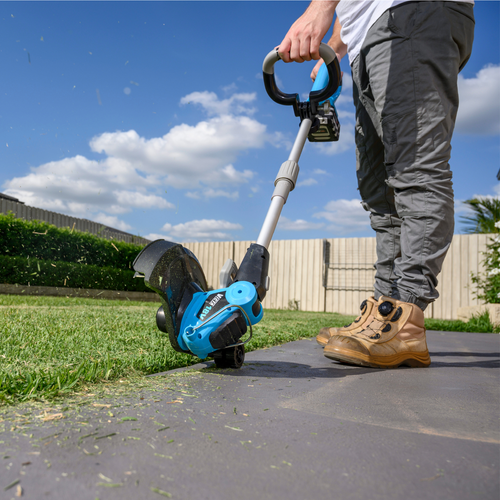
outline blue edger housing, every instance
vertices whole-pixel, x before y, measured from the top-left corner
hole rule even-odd
[[[240,341],[239,333],[249,327],[259,322],[263,316],[263,309],[258,299],[256,288],[253,284],[245,281],[239,281],[226,288],[204,293],[200,292],[194,294],[191,302],[185,312],[178,341],[182,349],[188,350],[203,360],[215,350],[225,348]],[[225,334],[221,334],[227,326],[233,324],[235,328],[229,329]]]

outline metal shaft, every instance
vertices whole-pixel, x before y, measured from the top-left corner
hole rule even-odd
[[[278,195],[274,195],[271,201],[271,204],[262,227],[261,231],[257,240],[257,244],[261,245],[267,249],[268,248],[277,225],[286,198]],[[311,120],[306,118],[302,121],[296,138],[288,159],[298,163],[301,154],[312,124]],[[288,186],[287,194],[293,186],[289,181],[284,180],[279,182],[285,182]]]
[[[298,134],[296,138],[288,159],[294,161],[298,162],[309,133],[312,123],[310,119],[306,118],[301,122]]]

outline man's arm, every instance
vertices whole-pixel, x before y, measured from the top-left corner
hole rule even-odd
[[[320,59],[319,47],[322,40],[330,28],[338,1],[330,0],[312,0],[306,11],[292,26],[278,48],[278,52],[281,58],[285,62],[300,62]]]
[[[328,45],[333,48],[336,54],[337,59],[340,63],[341,59],[346,55],[347,51],[347,45],[342,42],[340,35],[341,30],[341,26],[338,17],[337,17],[334,24],[332,36],[328,42]],[[311,73],[311,80],[315,81],[317,73],[324,60],[320,59],[313,69]]]

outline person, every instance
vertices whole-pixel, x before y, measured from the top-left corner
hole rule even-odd
[[[452,179],[449,163],[452,137],[458,106],[457,76],[471,55],[474,29],[473,0],[442,1],[312,0],[304,14],[295,21],[279,46],[278,53],[284,62],[319,60],[319,46],[336,17],[329,43],[339,60],[348,54],[353,80],[353,94],[356,111],[355,135],[358,185],[364,209],[370,213],[371,226],[376,234],[376,252],[374,295],[362,302],[360,315],[352,324],[340,329],[324,327],[317,336],[327,358],[356,365],[390,369],[402,365],[425,368],[431,362],[426,341],[423,310],[438,297],[437,278],[452,240],[454,225],[454,207]],[[310,74],[314,80],[321,59]]]

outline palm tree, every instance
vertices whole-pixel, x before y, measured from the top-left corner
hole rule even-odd
[[[467,216],[461,216],[462,221],[466,226],[464,231],[469,234],[474,233],[500,233],[500,228],[494,225],[500,221],[500,199],[491,197],[478,197],[463,201],[472,211],[472,214]]]

